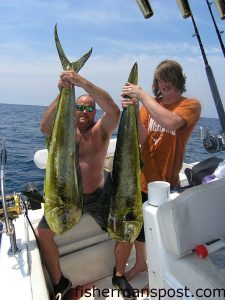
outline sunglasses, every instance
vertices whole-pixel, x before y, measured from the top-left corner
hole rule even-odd
[[[77,110],[79,111],[83,111],[86,110],[88,112],[93,112],[95,109],[95,107],[93,106],[77,105],[75,105]]]

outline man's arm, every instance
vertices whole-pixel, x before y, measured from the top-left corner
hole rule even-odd
[[[159,124],[168,130],[175,130],[181,127],[185,124],[185,120],[182,118],[177,114],[168,110],[157,103],[157,101],[149,95],[142,89],[139,86],[128,83],[126,83],[123,88],[122,93],[123,91],[122,96],[126,95],[137,98],[139,100],[140,100],[145,107],[149,112],[150,113],[152,118]]]
[[[139,142],[141,146],[143,145],[146,139],[147,135],[147,130],[144,126],[141,120],[140,111],[140,110],[139,108],[138,115],[138,128],[139,138]]]
[[[56,97],[56,98],[50,105],[42,118],[41,122],[40,127],[41,132],[47,137],[49,137],[51,134],[53,128],[53,124],[55,119],[56,113],[56,109],[58,104],[59,98],[59,96]]]
[[[120,114],[120,110],[111,97],[107,92],[86,79],[81,76],[77,73],[73,71],[64,71],[61,75],[61,79],[63,82],[67,82],[68,84],[78,86],[84,89],[97,103],[104,112],[104,114],[101,121],[101,128],[105,134],[109,135],[115,128],[118,122]]]
[[[127,106],[133,104],[131,105],[136,105],[138,110],[137,118],[138,122],[138,129],[139,141],[140,145],[143,145],[146,139],[147,135],[147,131],[142,122],[141,119],[139,105],[139,101],[135,98],[126,98],[128,97],[121,99],[122,108],[126,108]]]

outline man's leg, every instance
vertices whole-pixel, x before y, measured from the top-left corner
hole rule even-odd
[[[115,248],[115,254],[116,266],[115,264],[116,272],[115,276],[123,276],[124,274],[125,269],[127,261],[130,255],[133,246],[134,245],[127,242],[122,242],[116,241]]]
[[[131,270],[126,273],[126,276],[127,280],[131,280],[133,278],[141,272],[145,272],[147,269],[146,257],[146,253],[145,242],[141,242],[136,240],[134,244],[135,244],[136,256],[136,260],[135,264],[131,269]]]
[[[51,229],[41,228],[37,228],[36,231],[37,238],[41,249],[42,254],[48,270],[51,273],[52,279],[55,285],[59,283],[62,274],[59,262],[59,253],[58,248],[54,240],[54,233]]]
[[[127,300],[135,300],[136,296],[134,291],[132,287],[128,282],[124,275],[124,273],[127,261],[130,255],[133,244],[122,242],[117,241],[115,245],[115,255],[116,265],[113,273],[112,282],[113,286],[117,288],[120,292],[123,298]]]
[[[140,232],[136,240],[135,241],[136,259],[135,265],[131,268],[131,270],[126,273],[126,277],[129,281],[130,280],[135,277],[138,273],[143,272],[147,270],[146,256],[145,239],[144,227],[143,224]],[[148,196],[146,193],[142,192],[142,202],[143,204],[146,200],[147,201]]]
[[[63,276],[61,270],[59,262],[59,253],[58,248],[54,240],[54,233],[51,229],[38,227],[36,230],[36,233],[40,248],[45,262],[48,270],[50,272],[54,285],[54,292],[55,296],[57,295],[61,295],[60,299],[64,299],[64,297],[69,291],[72,285],[71,281]],[[42,224],[46,222],[42,220],[42,221],[38,224]]]

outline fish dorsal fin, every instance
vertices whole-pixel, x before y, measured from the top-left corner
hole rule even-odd
[[[75,72],[79,72],[79,71],[83,66],[90,56],[92,52],[92,48],[78,60],[76,62],[72,62],[72,63],[68,60],[65,54],[59,39],[57,29],[57,23],[54,30],[55,42],[59,57],[64,70],[74,70]]]

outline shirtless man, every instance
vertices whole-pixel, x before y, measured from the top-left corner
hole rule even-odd
[[[81,172],[83,188],[84,212],[88,212],[93,217],[103,230],[107,230],[105,221],[107,217],[102,217],[100,203],[104,196],[104,161],[112,132],[116,127],[119,120],[120,110],[108,93],[73,71],[65,71],[60,75],[59,87],[68,87],[72,85],[83,88],[88,93],[79,97],[76,102],[77,128],[77,138],[79,145],[79,163]],[[69,279],[65,278],[62,274],[59,262],[59,252],[56,244],[54,240],[54,233],[49,227],[43,216],[36,230],[37,237],[47,266],[52,276],[54,284],[54,290],[55,294],[61,294],[62,300],[64,295],[68,292],[72,285]],[[49,106],[41,121],[41,131],[48,137],[50,136],[53,128],[53,123],[55,118],[57,105],[59,99],[59,95]],[[104,112],[103,116],[95,123],[96,106],[95,101]]]

